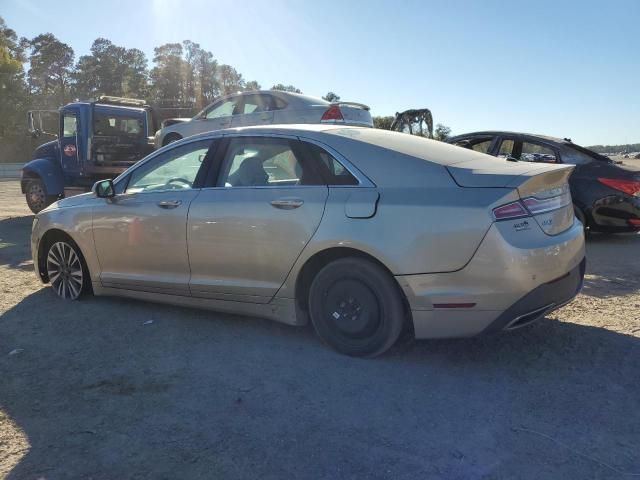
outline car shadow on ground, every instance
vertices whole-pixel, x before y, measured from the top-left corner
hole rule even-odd
[[[30,234],[33,221],[33,216],[20,216],[10,218],[0,219],[0,266],[4,265],[10,268],[26,271],[33,270],[30,248]]]
[[[76,303],[57,302],[49,288],[33,293],[0,317],[3,333],[0,339],[0,405],[28,444],[8,478],[210,478],[619,478],[619,473],[640,471],[637,401],[640,396],[637,367],[640,356],[640,339],[603,329],[548,319],[514,333],[461,340],[403,342],[382,357],[369,360],[338,356],[320,343],[309,329],[289,327],[266,321],[134,301],[92,297]]]

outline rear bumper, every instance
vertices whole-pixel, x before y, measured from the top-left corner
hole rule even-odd
[[[640,230],[640,197],[634,197],[629,195],[616,193],[597,200],[588,213],[591,217],[590,226],[593,231],[613,233],[620,232],[631,232]]]
[[[471,261],[462,269],[455,272],[400,276],[396,277],[405,294],[411,308],[416,338],[445,338],[474,336],[484,332],[514,328],[522,326],[569,301],[578,293],[584,275],[585,253],[582,225],[577,221],[569,230],[555,236],[549,236],[534,229],[527,234],[513,233],[511,224],[493,224]]]
[[[582,288],[583,284],[587,258],[583,258],[579,265],[564,276],[539,286],[512,305],[493,321],[482,333],[490,333],[505,330],[511,330],[528,325],[566,304],[575,298]]]

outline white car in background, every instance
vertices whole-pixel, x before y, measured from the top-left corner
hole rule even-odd
[[[317,124],[321,123],[373,127],[373,122],[368,106],[352,102],[329,102],[325,100],[289,92],[269,90],[237,93],[223,97],[211,104],[192,119],[171,119],[163,122],[162,127],[156,134],[154,140],[155,148],[159,148],[174,141],[200,133],[235,127],[281,124]]]

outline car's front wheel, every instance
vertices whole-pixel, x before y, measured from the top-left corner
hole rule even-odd
[[[82,256],[77,246],[74,242],[65,239],[52,242],[48,249],[46,259],[46,267],[48,278],[55,293],[61,298],[67,300],[75,300],[88,290],[88,286],[90,281],[87,269]]]
[[[320,338],[337,351],[352,356],[376,356],[387,350],[396,342],[402,331],[405,321],[405,313],[401,292],[395,280],[385,269],[373,262],[362,258],[343,258],[330,263],[320,270],[312,282],[309,297],[309,310],[313,325]]]

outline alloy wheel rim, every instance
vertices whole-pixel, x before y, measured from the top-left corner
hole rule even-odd
[[[57,295],[64,299],[74,300],[78,298],[82,290],[83,278],[82,264],[76,252],[70,245],[65,242],[56,242],[50,247],[47,259],[47,272],[52,286]]]

